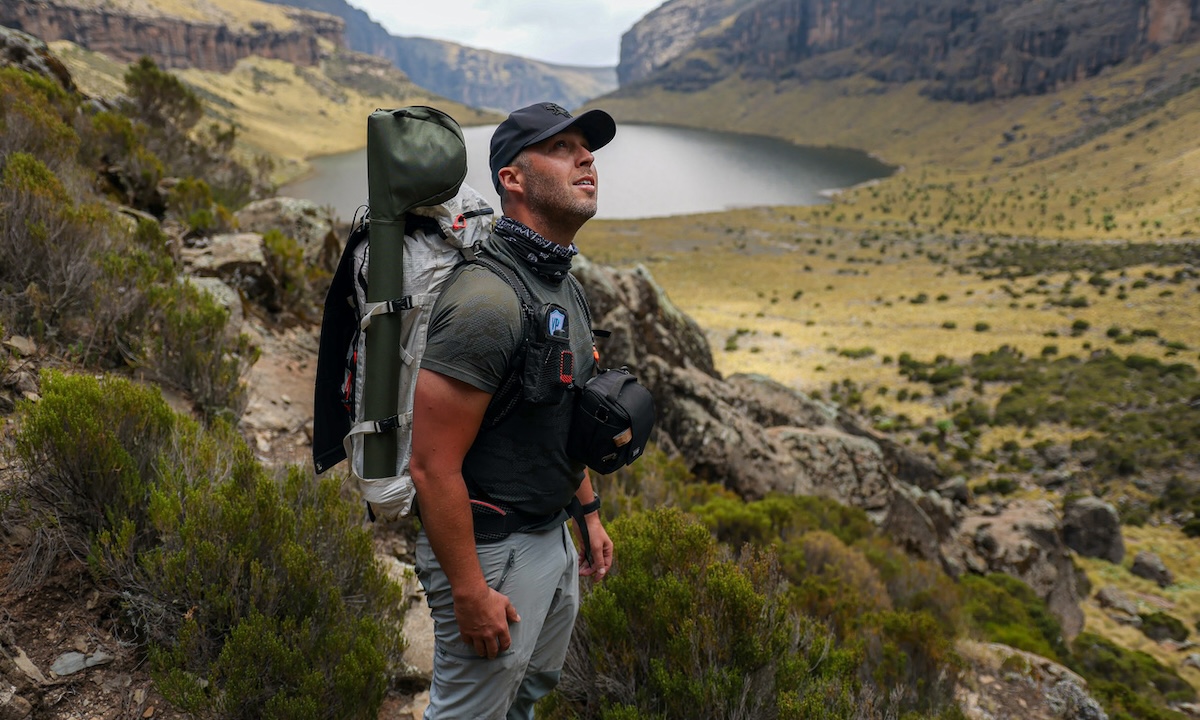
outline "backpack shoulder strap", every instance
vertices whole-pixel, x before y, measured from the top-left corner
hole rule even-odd
[[[481,253],[477,255],[475,262],[488,269],[502,279],[512,288],[518,299],[521,307],[522,340],[511,358],[505,376],[486,410],[482,427],[486,429],[495,427],[505,420],[518,405],[523,395],[523,386],[521,378],[525,362],[527,350],[532,340],[535,324],[534,315],[535,311],[533,298],[524,280],[509,267],[489,256]]]
[[[571,285],[574,291],[577,300],[584,313],[585,319],[587,323],[589,331],[592,331],[593,320],[590,307],[585,295],[581,284],[577,278],[572,274],[568,273],[568,281]]]

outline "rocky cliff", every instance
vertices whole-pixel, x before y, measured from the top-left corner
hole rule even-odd
[[[133,61],[144,55],[151,56],[160,66],[227,72],[241,59],[252,55],[282,60],[301,66],[314,66],[322,56],[321,41],[325,40],[339,47],[343,45],[344,23],[337,17],[294,8],[285,13],[292,27],[279,27],[263,22],[251,22],[244,28],[219,21],[185,19],[158,12],[151,6],[134,9],[108,3],[100,4],[54,0],[0,0],[0,24],[21,30],[47,41],[66,40],[125,62]]]
[[[508,111],[531,103],[549,100],[569,108],[577,107],[587,100],[609,92],[618,86],[615,69],[558,65],[427,38],[393,36],[361,10],[352,7],[343,0],[266,0],[335,15],[345,22],[345,42],[350,49],[387,58],[419,85],[448,98],[476,107]]]
[[[1200,0],[936,0],[920,3],[881,0],[673,0],[641,20],[622,39],[621,63],[617,70],[623,84],[651,80],[677,90],[698,89],[730,76],[784,80],[829,79],[862,73],[885,82],[921,81],[930,97],[966,101],[1049,92],[1125,60],[1145,57],[1163,46],[1200,39]]]
[[[430,39],[413,37],[397,37],[387,55],[415,82],[433,91],[472,106],[507,111],[533,103],[550,100],[570,108],[578,107],[587,100],[609,92],[616,87],[615,69],[555,65],[535,60]]]
[[[618,82],[623,86],[641,81],[671,60],[687,52],[700,35],[719,31],[721,23],[755,2],[755,0],[671,0],[646,15],[622,36],[620,57],[617,73]]]

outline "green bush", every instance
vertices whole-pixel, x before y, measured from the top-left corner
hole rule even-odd
[[[1190,631],[1182,621],[1162,611],[1156,611],[1151,613],[1143,613],[1139,615],[1142,621],[1140,628],[1141,632],[1149,638],[1158,642],[1169,639],[1178,642],[1186,641]]]
[[[310,267],[305,260],[302,247],[293,239],[274,229],[263,235],[263,247],[267,270],[273,281],[274,293],[269,297],[263,299],[264,304],[271,312],[286,312],[298,317],[305,318],[311,315],[317,298],[314,292],[314,281],[319,281],[324,273],[318,268]]]
[[[70,551],[87,558],[96,579],[147,650],[159,690],[182,710],[202,716],[236,718],[374,718],[387,686],[387,670],[402,652],[400,591],[374,562],[370,534],[360,526],[360,508],[340,498],[337,479],[316,480],[296,467],[280,478],[267,474],[232,427],[221,422],[207,428],[172,412],[155,389],[112,377],[74,376],[51,372],[42,376],[42,400],[20,404],[16,448],[28,475],[8,508],[35,532],[68,539]],[[16,566],[26,587],[35,587],[54,562],[43,542],[31,544]]]
[[[1165,708],[1168,702],[1195,702],[1197,692],[1173,670],[1163,665],[1144,652],[1127,650],[1100,636],[1085,632],[1075,638],[1070,666],[1087,680],[1092,693],[1103,705],[1112,719],[1148,718],[1152,720],[1183,720],[1183,716]]]
[[[1028,585],[1008,575],[994,573],[985,576],[967,575],[959,579],[963,600],[962,610],[970,632],[980,639],[1005,644],[1043,656],[1062,663],[1070,656],[1058,621],[1049,611],[1045,603]]]
[[[763,546],[799,538],[814,530],[822,530],[832,533],[844,543],[850,544],[873,534],[874,528],[864,511],[828,499],[814,496],[796,496],[772,495],[761,500],[748,502],[736,497],[720,496],[690,508],[721,541],[736,549],[747,543]]]
[[[865,347],[861,348],[844,348],[839,351],[838,355],[852,359],[863,359],[871,356],[875,354],[875,351],[873,347]]]
[[[42,337],[52,328],[86,310],[90,306],[96,283],[101,274],[97,259],[104,252],[118,248],[121,239],[108,212],[96,204],[83,203],[76,205],[66,182],[41,160],[26,152],[15,152],[0,161],[0,291],[0,311],[9,317],[15,331]]]
[[[189,235],[198,236],[206,235],[218,229],[212,192],[209,186],[205,181],[190,177],[181,179],[168,193],[168,209],[185,224]]]
[[[694,718],[701,707],[706,718],[753,718],[854,717],[859,702],[854,654],[833,648],[831,639],[813,622],[790,615],[780,603],[781,577],[770,555],[751,555],[736,563],[724,558],[708,530],[676,509],[669,508],[618,518],[609,529],[621,551],[616,572],[584,597],[560,694],[570,713],[579,718]]]
[[[205,291],[183,281],[176,281],[170,284],[148,288],[148,294],[154,313],[151,319],[152,338],[143,361],[160,379],[190,392],[197,407],[209,417],[220,415],[240,416],[247,401],[247,389],[243,381],[244,375],[258,358],[259,352],[244,333],[235,335],[227,329],[229,312]]]
[[[1020,489],[1020,483],[1016,479],[1005,477],[995,477],[976,485],[972,490],[976,495],[983,494],[989,494],[1008,495]]]

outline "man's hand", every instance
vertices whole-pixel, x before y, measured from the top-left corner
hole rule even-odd
[[[613,558],[614,546],[601,521],[599,512],[594,512],[584,516],[587,527],[587,535],[590,545],[592,562],[588,564],[585,551],[581,550],[579,554],[579,575],[584,577],[593,576],[598,579],[604,579],[611,569]]]
[[[507,596],[483,585],[485,592],[464,594],[454,593],[454,609],[462,640],[473,647],[478,655],[492,660],[511,646],[511,639],[508,623],[520,622],[519,615]]]

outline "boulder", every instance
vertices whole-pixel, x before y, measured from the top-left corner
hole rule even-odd
[[[1065,637],[1070,641],[1082,630],[1084,620],[1075,571],[1070,551],[1062,541],[1059,520],[1054,508],[1049,502],[1015,500],[1003,507],[998,507],[991,516],[972,516],[964,518],[951,538],[943,543],[941,549],[949,568],[964,568],[977,573],[1001,572],[1020,579],[1032,588],[1037,595],[1047,602],[1049,609],[1060,620]]]
[[[1173,574],[1163,563],[1161,559],[1157,554],[1147,551],[1139,551],[1135,557],[1130,571],[1135,575],[1156,582],[1159,586],[1164,588],[1172,584],[1174,580]]]
[[[0,26],[0,67],[13,66],[52,79],[64,89],[70,91],[75,90],[75,85],[69,71],[61,61],[51,53],[46,43],[34,36],[13,28]]]
[[[1136,603],[1125,593],[1115,586],[1109,584],[1096,592],[1095,599],[1102,609],[1118,611],[1127,615],[1136,616],[1138,612]]]
[[[970,505],[973,499],[972,493],[964,476],[956,476],[937,487],[937,492],[943,497],[957,504],[964,505]]]
[[[203,245],[181,249],[181,256],[185,265],[196,277],[217,279],[240,296],[274,313],[285,310],[283,303],[284,292],[279,281],[268,268],[261,235],[252,231],[217,235],[206,239]],[[211,284],[208,290],[217,287]]]
[[[1118,513],[1112,505],[1094,497],[1084,497],[1070,501],[1064,509],[1063,526],[1063,539],[1066,545],[1084,557],[1092,557],[1104,559],[1112,563],[1119,563],[1124,559],[1125,550]]]
[[[340,257],[340,245],[331,214],[312,201],[285,197],[272,197],[250,203],[235,214],[239,230],[263,234],[275,229],[297,241],[303,251],[307,264],[333,272]]]
[[[734,405],[749,415],[754,421],[765,427],[795,426],[810,428],[833,426],[837,423],[838,412],[836,407],[792,389],[765,376],[756,374],[735,374],[726,379],[727,384],[735,391]]]
[[[693,368],[710,377],[718,377],[709,345],[703,331],[695,321],[675,306],[647,269],[640,265],[632,269],[620,270],[595,264],[580,256],[573,261],[572,270],[585,289],[592,312],[594,327],[610,331],[612,335],[598,343],[602,362],[607,367],[627,366],[636,374],[643,369],[643,359],[650,356],[661,358],[667,366],[675,368]]]
[[[922,506],[923,492],[917,487],[904,485],[892,495],[890,506],[882,524],[882,530],[890,536],[894,542],[911,554],[926,560],[935,561],[940,557],[938,528],[936,524]]]

